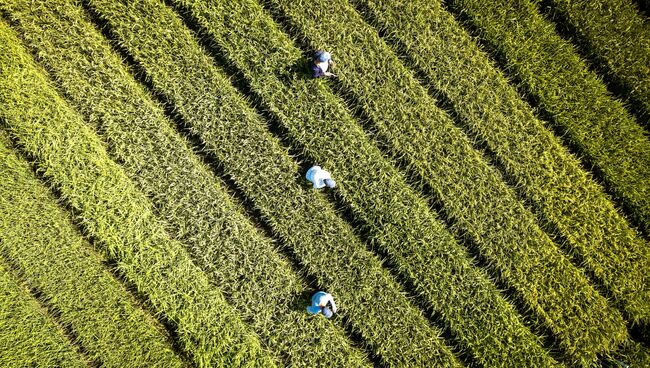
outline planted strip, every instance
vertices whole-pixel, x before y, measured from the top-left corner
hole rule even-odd
[[[511,189],[502,182],[498,173],[486,163],[464,135],[440,109],[371,28],[346,4],[335,1],[336,13],[324,6],[302,7],[298,2],[276,1],[294,27],[311,42],[312,49],[324,48],[338,53],[340,82],[372,121],[382,139],[386,142],[394,157],[405,162],[408,170],[417,174],[433,189],[460,232],[467,234],[490,264],[556,336],[569,355],[576,359],[595,360],[597,352],[610,350],[627,334],[620,313],[608,305],[607,301],[595,291],[583,274],[573,266],[536,224],[534,216],[522,206]],[[323,85],[313,81],[306,82],[303,75],[283,77],[290,82],[272,81],[266,75],[282,75],[301,54],[254,1],[246,1],[246,5],[196,8],[196,19],[211,19],[203,23],[231,59],[247,73],[253,87],[271,108],[288,117],[286,123],[305,147],[313,147],[317,162],[332,161],[334,156],[342,163],[355,157],[356,163],[345,168],[330,164],[342,183],[340,191],[351,198],[350,203],[369,228],[392,229],[380,238],[385,241],[388,234],[395,236],[389,249],[403,249],[404,240],[419,236],[412,223],[421,223],[419,214],[426,205],[414,206],[412,196],[405,190],[380,193],[386,182],[383,176],[390,172],[374,162],[382,161],[380,154],[371,155],[370,142],[338,101]],[[266,60],[253,68],[239,62],[239,56],[253,50],[266,50],[263,55],[247,56],[247,60]],[[247,18],[248,23],[230,22],[241,9],[256,16]],[[308,83],[313,86],[312,96],[321,96],[315,101],[301,96],[307,93],[302,87]],[[385,199],[394,197],[397,192],[405,203],[397,205]],[[412,254],[428,252],[414,244]],[[337,128],[331,128],[322,122],[332,122]],[[414,275],[419,266],[407,272]],[[402,268],[413,261],[399,263]]]
[[[40,291],[49,304],[57,311],[59,320],[70,327],[77,339],[91,359],[108,367],[122,367],[130,365],[157,367],[183,367],[181,359],[175,354],[161,325],[139,308],[133,298],[102,264],[105,260],[92,250],[76,230],[67,214],[56,204],[55,200],[39,182],[26,162],[15,155],[9,148],[6,136],[0,132],[0,178],[0,216],[4,219],[0,224],[0,245],[4,254],[16,265],[32,287]]]
[[[20,45],[14,33],[2,22],[0,26],[0,64],[2,71],[0,78],[0,115],[5,121],[9,132],[28,155],[36,161],[45,178],[52,182],[75,213],[76,219],[103,250],[108,254],[107,258],[117,264],[116,269],[151,303],[151,308],[175,325],[179,345],[198,366],[271,366],[275,363],[261,347],[257,338],[241,320],[219,291],[212,286],[204,273],[194,265],[182,244],[169,238],[162,225],[153,215],[151,205],[115,163],[110,160],[101,143],[79,116],[56,93],[43,73]]]
[[[69,367],[86,367],[85,361],[75,350],[59,328],[46,314],[40,307],[39,303],[31,297],[28,290],[16,280],[4,265],[0,264],[0,364],[4,367],[18,367],[33,366],[52,367],[56,366]]]
[[[351,346],[342,329],[322,319],[314,319],[294,305],[307,287],[278,253],[274,244],[258,230],[243,214],[243,209],[228,195],[224,186],[194,154],[186,141],[176,132],[161,110],[121,64],[119,56],[112,52],[108,43],[89,21],[82,8],[65,1],[51,1],[42,7],[31,8],[24,2],[18,1],[6,10],[23,31],[22,36],[56,78],[70,101],[86,118],[108,143],[112,155],[119,158],[125,171],[153,201],[157,214],[170,224],[171,235],[189,246],[196,261],[223,291],[228,300],[255,330],[267,347],[273,351],[289,366],[310,366],[316,361],[335,366],[353,367],[367,365],[363,355]],[[102,82],[110,80],[111,88],[103,88]]]
[[[335,296],[341,315],[351,330],[359,334],[382,363],[388,366],[415,365],[459,365],[438,337],[439,331],[431,326],[404,296],[398,285],[381,266],[380,261],[368,251],[322,195],[308,187],[297,165],[268,130],[265,123],[234,88],[222,71],[215,67],[174,12],[157,1],[139,1],[123,7],[107,1],[91,1],[92,6],[109,24],[121,44],[145,70],[156,91],[164,95],[221,164],[224,170],[253,204],[278,237],[288,245],[308,273],[314,276],[318,283]],[[134,29],[144,30],[143,34],[157,34],[156,37],[135,37]]]
[[[489,43],[503,61],[504,68],[519,80],[523,88],[553,120],[554,124],[565,133],[566,139],[578,148],[599,171],[618,201],[628,208],[631,215],[646,234],[650,232],[650,153],[644,131],[624,108],[621,102],[611,97],[599,77],[588,70],[587,65],[580,59],[572,45],[562,40],[555,32],[554,25],[541,17],[534,4],[529,1],[492,1],[488,3],[475,0],[454,0],[449,2],[457,9],[462,9],[462,13],[480,32],[480,36]]]
[[[592,60],[596,61],[599,67],[611,75],[626,96],[633,100],[643,111],[642,120],[650,120],[650,23],[639,11],[634,2],[629,0],[583,1],[551,0],[543,3],[551,5],[553,14],[561,16],[561,26],[569,26],[573,34],[578,35],[579,40]]]
[[[650,366],[650,349],[637,342],[630,340],[628,340],[620,347],[618,351],[605,358],[601,359],[610,365],[614,364],[614,366],[624,364],[626,364],[630,367],[646,367]]]
[[[356,0],[359,6],[365,8],[378,27],[386,32],[388,39],[401,46],[416,68],[426,75],[428,83],[446,96],[472,133],[484,140],[521,192],[538,207],[543,218],[551,223],[567,241],[567,245],[577,252],[585,267],[603,283],[632,320],[638,321],[650,319],[650,276],[646,270],[650,269],[650,247],[627,222],[604,193],[581,168],[579,162],[570,155],[534,115],[532,110],[517,94],[504,77],[490,62],[453,18],[435,2],[414,0],[406,4],[380,0]],[[640,138],[636,149],[618,153],[627,157],[649,156],[650,140]],[[642,159],[634,160],[639,167],[639,174],[650,178],[650,159],[645,166]]]

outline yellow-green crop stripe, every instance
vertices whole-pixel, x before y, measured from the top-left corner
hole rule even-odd
[[[66,104],[51,86],[49,81],[22,46],[16,36],[5,23],[0,22],[0,114],[10,134],[24,153],[34,160],[46,179],[52,183],[76,214],[76,220],[116,264],[117,268],[138,292],[143,294],[153,309],[175,325],[179,345],[198,366],[226,366],[267,367],[275,365],[274,360],[261,346],[257,336],[241,320],[235,309],[227,303],[221,292],[212,285],[204,272],[195,265],[183,245],[169,237],[160,221],[154,217],[150,204],[144,195],[138,191],[119,166],[110,160],[102,144],[77,113]]]
[[[54,0],[37,7],[29,6],[29,1],[20,0],[3,7],[20,32],[23,39],[55,78],[64,95],[108,144],[110,154],[119,159],[125,171],[152,201],[157,215],[168,222],[170,234],[188,246],[196,262],[222,291],[229,301],[260,337],[261,341],[285,366],[308,367],[317,361],[335,367],[362,367],[370,365],[363,353],[354,347],[339,324],[312,318],[295,304],[309,288],[277,251],[277,246],[245,217],[243,208],[229,196],[224,185],[193,152],[187,141],[178,134],[162,110],[128,72],[120,58],[90,21],[82,8],[73,2]],[[158,38],[154,32],[141,35],[154,40]],[[110,88],[105,88],[104,81],[110,81]]]
[[[58,205],[53,197],[34,175],[27,162],[9,149],[8,140],[4,132],[0,132],[0,213],[0,249],[18,267],[31,286],[39,290],[57,312],[59,320],[69,326],[89,358],[107,367],[143,366],[154,367],[182,367],[184,362],[173,352],[169,337],[163,330],[162,326],[138,306],[134,299],[104,265],[105,259],[96,253],[75,228],[68,214]]]
[[[0,264],[0,366],[5,367],[69,367],[74,368],[87,366],[85,360],[75,350],[60,328],[55,324],[28,291],[4,265]]]

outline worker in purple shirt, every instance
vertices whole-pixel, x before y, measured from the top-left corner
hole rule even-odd
[[[331,294],[321,291],[319,291],[313,295],[311,299],[311,305],[306,308],[309,314],[315,315],[321,313],[328,319],[332,317],[335,312],[336,314],[337,308],[333,298]]]
[[[328,71],[334,64],[331,58],[330,53],[322,50],[319,50],[315,52],[311,68],[313,78],[324,77],[337,77],[335,74]]]

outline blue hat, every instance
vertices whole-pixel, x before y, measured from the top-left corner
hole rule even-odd
[[[315,306],[311,305],[313,306],[308,306],[307,309],[308,313],[313,314],[318,314],[321,310],[322,309],[318,306]]]
[[[325,62],[331,60],[331,56],[330,53],[326,52],[321,52],[323,53],[317,53],[318,60],[321,62]]]
[[[324,307],[322,310],[323,315],[327,318],[331,318],[333,315],[334,314],[330,308],[331,307]]]

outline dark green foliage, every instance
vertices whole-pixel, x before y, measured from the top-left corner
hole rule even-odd
[[[26,287],[20,284],[4,265],[0,264],[0,365],[4,367],[13,368],[33,366],[44,367],[85,367],[86,363],[82,357],[76,353],[70,342],[62,332],[40,307],[37,301],[31,297]]]
[[[163,315],[175,325],[180,347],[187,352],[197,366],[273,366],[273,361],[261,347],[257,338],[240,320],[233,308],[228,305],[220,291],[213,287],[204,273],[193,264],[182,244],[169,238],[162,225],[153,215],[151,205],[126,176],[120,167],[110,160],[101,143],[79,116],[60,98],[3,21],[0,26],[0,116],[4,121],[9,132],[28,156],[35,160],[40,171],[53,184],[70,207],[74,210],[76,220],[116,264],[117,269],[151,305],[152,309]]]
[[[650,319],[650,247],[616,210],[610,200],[580,167],[578,161],[569,154],[535,116],[529,106],[521,100],[502,74],[498,72],[453,18],[436,3],[414,0],[407,4],[380,0],[358,0],[368,11],[382,29],[391,30],[389,38],[402,45],[416,68],[424,72],[432,85],[446,95],[470,130],[484,140],[508,172],[516,181],[516,185],[541,211],[543,218],[551,222],[578,253],[587,269],[603,283],[631,318],[638,321]],[[635,156],[645,149],[640,145],[636,151],[626,152],[627,156]]]
[[[627,96],[640,106],[643,111],[640,122],[650,127],[650,60],[650,23],[638,10],[633,0],[604,0],[599,1],[579,0],[552,0],[545,2],[553,6],[552,12],[559,15],[576,34],[593,61],[597,61],[599,67],[607,71],[617,82]]]
[[[451,0],[450,4],[463,9],[463,14],[479,29],[481,38],[486,39],[503,59],[507,70],[520,80],[523,87],[553,119],[554,123],[566,132],[566,137],[601,173],[618,199],[626,206],[646,233],[650,232],[650,143],[642,127],[637,124],[620,102],[611,97],[599,77],[590,71],[574,50],[573,46],[562,40],[555,32],[554,25],[540,17],[534,4],[526,0],[509,1]]]
[[[351,347],[342,330],[322,319],[309,318],[299,301],[306,286],[278,254],[270,239],[264,237],[243,215],[243,209],[230,198],[224,187],[194,155],[187,143],[173,129],[160,107],[155,104],[121,64],[118,56],[111,52],[109,45],[87,20],[81,8],[65,1],[50,1],[42,7],[29,9],[25,4],[18,4],[6,10],[24,31],[23,38],[34,48],[34,52],[54,75],[69,99],[106,140],[113,156],[118,158],[126,172],[152,199],[158,215],[166,220],[174,237],[189,245],[197,264],[203,267],[223,291],[229,301],[254,328],[266,346],[285,359],[284,364],[294,366],[310,366],[315,361],[327,362],[333,366],[362,366],[366,364],[362,355]],[[103,87],[102,82],[109,80],[110,88]]]

